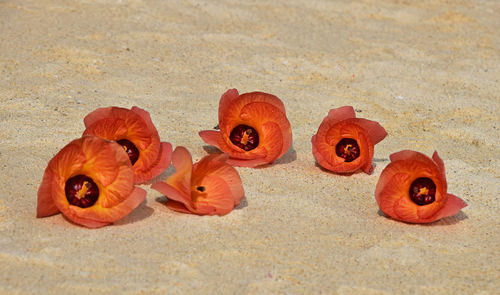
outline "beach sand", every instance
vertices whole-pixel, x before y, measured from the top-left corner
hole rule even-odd
[[[159,1],[59,1],[44,0],[38,1],[0,1],[0,294],[264,294],[498,294],[500,287],[500,151],[499,147],[500,129],[500,2],[494,0],[476,1],[305,1]],[[246,194],[244,204],[226,216],[203,217],[173,212],[164,205],[165,197],[143,184],[148,200],[125,218],[111,226],[92,230],[69,223],[61,214],[41,219],[35,218],[37,192],[47,162],[67,143],[83,134],[83,117],[96,108],[109,106],[140,107],[149,111],[163,141],[188,148],[196,162],[208,153],[197,132],[216,126],[219,97],[229,88],[237,88],[242,93],[259,90],[282,98],[293,130],[293,148],[271,166],[256,169],[238,168]],[[431,156],[436,149],[446,164],[448,191],[469,203],[459,214],[428,225],[405,224],[382,216],[374,199],[375,185],[391,153],[410,148]],[[311,151],[311,138],[329,109],[352,104],[360,117],[378,121],[389,134],[375,149],[375,173],[339,176],[318,168]],[[172,166],[162,176],[173,174]]]

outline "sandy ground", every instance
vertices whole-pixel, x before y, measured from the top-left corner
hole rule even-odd
[[[500,174],[500,66],[500,2],[494,0],[476,1],[220,1],[49,1],[0,1],[0,294],[203,294],[319,293],[336,294],[496,294],[500,288]],[[60,215],[36,220],[36,192],[49,159],[71,140],[81,136],[84,116],[95,108],[113,105],[125,107],[138,106],[149,111],[163,141],[188,147],[196,161],[207,153],[197,131],[216,126],[219,96],[229,88],[237,88],[241,93],[258,90],[275,94],[283,100],[294,134],[294,148],[272,166],[259,169],[239,168],[246,194],[245,206],[223,217],[202,217],[171,212],[164,206],[162,194],[148,188],[147,202],[113,226],[92,230],[70,224]],[[414,149],[430,155],[436,149],[446,163],[449,191],[470,204],[460,214],[429,225],[408,225],[381,216],[374,198],[375,184],[391,153],[404,149]],[[379,121],[388,131],[388,137],[376,146],[374,162],[378,165],[372,175],[337,176],[316,167],[309,140],[330,108],[353,104],[359,116]]]

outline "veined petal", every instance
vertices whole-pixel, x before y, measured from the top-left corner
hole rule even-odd
[[[177,146],[172,155],[172,162],[176,170],[175,174],[171,175],[165,182],[170,185],[181,193],[186,195],[190,195],[191,178],[192,170],[192,159],[190,154],[187,149],[181,146]]]
[[[158,154],[158,158],[156,162],[152,163],[147,169],[135,174],[135,183],[143,183],[154,178],[159,175],[169,167],[171,162],[172,150],[172,145],[167,142],[160,142],[160,150]]]
[[[153,184],[152,184],[151,188],[161,193],[165,196],[170,200],[177,202],[181,204],[186,208],[191,208],[193,207],[190,194],[186,194],[182,192],[179,191],[170,185],[164,182],[157,182]]]
[[[50,216],[59,213],[59,210],[55,204],[52,198],[52,194],[51,190],[52,186],[52,174],[50,170],[46,168],[43,178],[42,183],[38,191],[37,208],[37,218]]]
[[[384,139],[387,135],[386,131],[378,122],[360,118],[358,118],[356,122],[356,123],[364,129],[364,133],[369,137],[374,145],[378,143]]]
[[[146,194],[145,190],[136,187],[129,196],[129,197],[122,202],[110,208],[105,208],[98,206],[94,206],[87,208],[82,208],[70,205],[65,215],[68,218],[73,221],[80,221],[82,225],[87,226],[87,222],[92,222],[103,223],[103,225],[108,224],[121,219],[129,214],[145,200]]]
[[[351,106],[345,106],[334,109],[331,109],[328,114],[326,118],[323,120],[328,120],[329,124],[333,125],[341,121],[352,118],[356,118],[356,115],[353,107]]]
[[[432,217],[430,221],[434,221],[437,220],[457,214],[461,209],[467,206],[467,203],[462,200],[454,195],[448,193],[446,202],[440,211],[439,211]]]
[[[201,183],[203,178],[209,175],[215,175],[221,178],[225,182],[229,189],[234,200],[234,206],[237,206],[241,201],[244,196],[244,192],[241,179],[238,173],[235,168],[227,164],[228,157],[227,153],[222,155],[212,155],[206,156],[193,166],[193,174],[192,183]]]
[[[205,130],[199,132],[199,135],[206,144],[212,145],[220,149],[219,142],[221,139],[221,135],[219,131],[211,130]]]
[[[169,199],[166,204],[167,208],[182,213],[193,213],[187,209],[183,203],[177,202]]]
[[[229,186],[222,177],[214,174],[205,175],[199,185],[203,186],[206,190],[203,194],[204,196],[197,197],[195,203],[195,213],[206,215],[224,215],[230,212],[234,207],[235,201]]]

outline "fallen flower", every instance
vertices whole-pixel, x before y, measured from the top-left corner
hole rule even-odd
[[[354,110],[352,106],[346,106],[330,110],[327,116],[323,120],[319,127],[317,134],[312,137],[312,152],[319,165],[328,170],[338,173],[352,173],[361,169],[366,173],[371,174],[373,171],[372,161],[374,153],[374,145],[386,137],[387,133],[383,127],[377,122],[356,117]]]
[[[460,209],[468,206],[465,202],[456,196],[447,193],[447,186],[444,163],[435,151],[431,159],[422,153],[408,150],[404,150],[390,155],[391,163],[383,170],[378,181],[375,192],[375,197],[378,204],[383,213],[394,219],[410,223],[429,223],[458,213]]]
[[[292,133],[283,103],[279,98],[273,95],[261,92],[252,92],[239,95],[237,89],[230,89],[220,98],[218,115],[220,131],[208,130],[199,132],[200,137],[208,144],[213,145],[229,155],[228,164],[246,167],[254,167],[270,163],[283,156],[288,150],[292,143]]]
[[[198,162],[193,165],[191,156],[188,150],[183,147],[178,147],[173,151],[172,162],[177,172],[171,176],[164,182],[156,182],[150,187],[163,194],[168,198],[167,207],[178,212],[188,213],[192,213],[200,215],[224,215],[232,211],[234,207],[238,206],[244,196],[244,192],[239,174],[234,167],[226,163],[228,157],[227,154],[208,155],[204,157]]]
[[[148,112],[135,106],[130,110],[124,108],[114,107],[98,108],[89,114],[84,118],[84,122],[86,129],[82,135],[93,135],[118,142],[127,153],[133,166],[135,176],[134,180],[136,184],[144,183],[157,176],[164,171],[170,166],[170,162],[172,150],[171,144],[167,142],[161,142],[157,130],[153,124]]]
[[[60,212],[72,222],[91,228],[98,228],[116,221],[127,215],[145,199],[146,193],[143,189],[134,187],[134,172],[129,159],[119,144],[93,136],[85,136],[71,142],[62,149],[50,160],[44,174],[43,179],[38,191],[37,210],[37,217],[51,216]]]

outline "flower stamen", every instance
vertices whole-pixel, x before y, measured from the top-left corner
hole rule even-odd
[[[99,196],[99,188],[91,178],[84,175],[77,175],[70,178],[66,181],[65,188],[65,194],[67,199],[70,204],[83,208],[89,207],[95,204]]]
[[[259,135],[255,129],[247,125],[238,125],[232,130],[230,135],[230,139],[233,144],[246,151],[249,151],[254,149],[258,146],[259,142]]]
[[[140,153],[136,146],[130,141],[126,139],[122,139],[116,142],[121,145],[128,156],[133,166],[136,163],[139,158]]]
[[[416,204],[420,206],[431,204],[435,201],[436,187],[435,183],[429,178],[419,178],[411,183],[409,194],[412,201]]]
[[[336,146],[336,152],[337,156],[346,159],[343,161],[347,162],[351,162],[353,161],[360,156],[360,151],[359,146],[356,141],[356,140],[349,138],[343,138]]]

